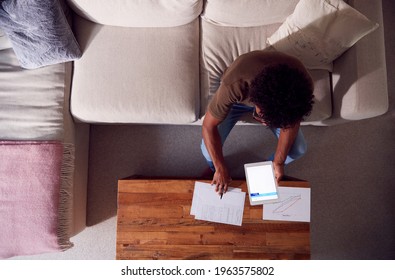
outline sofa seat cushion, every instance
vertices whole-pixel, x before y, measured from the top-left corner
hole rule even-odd
[[[21,68],[14,52],[12,49],[0,50],[0,102],[1,106],[0,115],[0,139],[5,140],[63,140],[63,131],[64,127],[63,114],[65,82],[65,64],[59,64],[48,66],[33,70],[29,70]]]
[[[129,28],[106,26],[97,24],[76,16],[75,21],[75,33],[83,51],[83,57],[74,63],[74,68],[71,101],[71,110],[74,117],[81,121],[92,123],[189,123],[194,121],[198,118],[199,98],[199,23],[198,19],[187,25],[169,28]]]
[[[114,0],[110,1],[106,0],[68,0],[69,4],[76,13],[82,17],[96,23],[107,25],[125,27],[173,27],[187,24],[195,20],[201,13],[203,5],[203,0],[158,0],[150,1],[128,0]]]
[[[205,113],[208,104],[214,95],[220,83],[220,80],[225,69],[239,56],[250,51],[270,48],[266,43],[266,39],[274,33],[281,24],[276,24],[248,27],[226,27],[211,23],[203,19],[202,22],[202,67],[201,71],[202,105],[201,117]],[[330,118],[332,111],[330,77],[329,72],[325,70],[310,71],[315,83],[315,103],[312,114],[305,120],[309,122],[322,120]]]

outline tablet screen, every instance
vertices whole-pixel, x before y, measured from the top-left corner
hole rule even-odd
[[[251,204],[263,204],[264,201],[276,199],[278,198],[277,187],[276,183],[273,169],[272,162],[263,162],[259,163],[245,164],[245,169],[250,200]]]

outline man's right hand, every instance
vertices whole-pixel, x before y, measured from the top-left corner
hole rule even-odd
[[[202,132],[205,145],[213,163],[215,168],[215,171],[212,182],[212,185],[215,185],[215,191],[220,194],[226,192],[228,188],[228,186],[232,179],[230,178],[228,170],[225,165],[225,161],[223,156],[222,149],[221,139],[218,130],[218,126],[221,122],[221,120],[217,119],[208,111],[205,116],[202,127]]]
[[[226,193],[227,190],[232,180],[230,176],[229,175],[227,168],[224,166],[220,166],[222,167],[217,168],[214,174],[213,179],[211,183],[213,185],[215,185],[215,191],[220,194]]]

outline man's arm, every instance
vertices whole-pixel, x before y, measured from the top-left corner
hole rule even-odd
[[[228,172],[223,155],[222,149],[222,145],[219,133],[218,132],[218,126],[222,121],[216,119],[208,110],[203,120],[202,131],[203,139],[208,152],[213,162],[215,169],[215,171],[212,182],[216,186],[215,190],[221,193],[226,192],[231,179]]]
[[[274,158],[273,162],[275,173],[276,178],[278,182],[281,180],[284,175],[284,167],[285,161],[290,150],[298,134],[298,133],[300,126],[300,122],[289,128],[281,129]]]

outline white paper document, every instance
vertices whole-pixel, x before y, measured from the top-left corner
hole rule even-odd
[[[242,192],[240,188],[228,188],[228,191],[223,196],[221,200],[220,197],[215,191],[213,186],[207,183],[195,182],[195,186],[193,196],[190,215],[195,215],[195,219],[228,224],[241,226],[243,217],[245,197],[246,193]]]
[[[263,206],[263,220],[276,220],[289,221],[310,222],[310,188],[284,187],[278,187],[279,197],[277,201]]]

